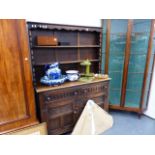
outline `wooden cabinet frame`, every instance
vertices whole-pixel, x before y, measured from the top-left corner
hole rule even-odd
[[[52,87],[44,85],[40,83],[40,79],[45,73],[44,67],[46,64],[50,64],[56,61],[58,61],[63,74],[65,74],[65,70],[77,70],[81,73],[85,72],[85,67],[80,66],[80,62],[84,60],[88,59],[92,62],[91,68],[91,72],[96,73],[101,73],[101,59],[102,51],[101,49],[102,43],[101,39],[102,35],[101,31],[102,31],[101,27],[90,27],[82,26],[66,25],[62,25],[46,23],[42,23],[28,22],[29,40],[30,41],[31,53],[32,68],[33,74],[34,87],[38,101],[37,104],[39,110],[39,114],[41,122],[47,121],[48,133],[51,134],[62,134],[66,132],[71,132],[81,113],[84,107],[89,99],[93,99],[103,108],[108,111],[109,107],[108,100],[109,91],[108,93],[110,79],[98,79],[91,82],[67,82],[59,86]],[[58,38],[58,46],[38,46],[35,40],[39,35],[52,36]],[[63,45],[63,42],[68,42],[68,45]]]
[[[149,43],[147,53],[146,63],[145,67],[143,83],[141,93],[141,97],[140,104],[139,108],[125,107],[125,103],[126,91],[127,83],[128,77],[127,79],[128,73],[128,69],[130,56],[131,40],[131,36],[133,25],[133,20],[129,19],[131,20],[128,20],[128,26],[126,36],[126,41],[125,56],[124,63],[123,76],[121,92],[121,101],[119,105],[110,105],[110,108],[113,109],[129,111],[138,112],[136,113],[142,114],[142,113],[146,108],[147,107],[143,107],[144,103],[144,94],[145,94],[147,78],[148,74],[149,64],[151,56],[153,41],[154,34],[155,30],[155,19],[151,20],[151,25],[150,32]],[[112,20],[108,19],[106,25],[106,46],[105,53],[106,51],[105,60],[105,68],[104,70],[107,75],[109,71],[109,63],[110,45],[110,37],[111,25],[111,21]],[[148,101],[149,93],[148,93],[147,98],[147,103]],[[102,28],[104,24],[103,25],[104,20],[102,20]],[[153,64],[152,71],[153,73],[153,68],[154,66]],[[150,86],[149,88],[149,92],[150,92]],[[151,81],[150,84],[151,86]],[[155,57],[155,55],[153,56]],[[155,62],[155,58],[154,59]],[[151,78],[152,80],[152,77]]]

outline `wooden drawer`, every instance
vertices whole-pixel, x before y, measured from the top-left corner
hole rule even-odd
[[[44,103],[54,102],[59,100],[63,100],[73,98],[79,96],[92,96],[103,95],[107,93],[108,89],[108,83],[100,83],[96,84],[90,84],[78,87],[71,88],[58,90],[56,91],[50,91],[43,93],[44,99]]]
[[[71,99],[77,95],[77,89],[75,88],[71,89],[73,88],[71,88],[67,89],[68,90],[64,89],[55,91],[50,91],[43,93],[44,102],[45,104],[52,103],[59,101],[61,102],[62,101],[67,99],[67,100]]]

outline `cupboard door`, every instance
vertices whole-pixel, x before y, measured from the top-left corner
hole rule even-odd
[[[71,131],[74,125],[73,108],[74,99],[75,93],[75,89],[73,88],[70,88],[66,89],[60,89],[52,91],[48,91],[43,93],[39,93],[39,98],[41,117],[41,122],[47,122],[48,129],[48,133],[52,135],[58,134],[62,134]]]
[[[150,35],[151,25],[151,20],[134,20],[133,22],[133,26],[131,36],[131,47],[129,65],[128,70],[127,85],[126,90],[125,107],[133,107],[140,108],[141,96],[143,87],[143,83],[145,71],[145,69],[147,57],[148,48]]]
[[[31,125],[36,123],[34,95],[33,91],[31,74],[29,60],[29,55],[28,40],[25,20],[0,20],[0,57],[0,76],[1,74],[0,83],[0,133],[7,131],[9,131]]]
[[[59,105],[56,107],[48,107],[47,110],[48,108],[47,112],[49,117],[48,118],[47,123],[48,121],[49,134],[60,134],[71,131],[73,127],[74,124],[73,119],[73,103],[72,103],[73,101],[68,102],[63,105],[59,106]]]
[[[104,24],[102,25],[106,27],[107,24],[107,32],[103,27],[103,41],[102,58],[106,60],[105,61],[106,63],[101,66],[106,68],[104,70],[103,68],[101,69],[105,72],[103,73],[109,74],[110,78],[112,78],[112,79],[110,83],[110,104],[115,105],[120,105],[121,93],[122,84],[122,80],[124,65],[125,52],[126,42],[126,36],[128,25],[128,20],[104,20],[103,22]],[[105,41],[105,37],[106,39],[106,44]]]

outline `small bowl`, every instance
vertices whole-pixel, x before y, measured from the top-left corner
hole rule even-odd
[[[66,70],[67,77],[69,81],[77,81],[79,78],[79,71],[75,70],[68,70],[67,72]]]

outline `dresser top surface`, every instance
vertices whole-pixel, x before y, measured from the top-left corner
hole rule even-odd
[[[36,92],[39,93],[45,92],[48,91],[57,90],[67,88],[74,87],[78,86],[91,84],[95,83],[102,82],[110,81],[112,79],[108,78],[106,79],[96,79],[90,82],[82,82],[78,81],[74,82],[67,82],[59,86],[49,86],[41,85],[36,87]]]

